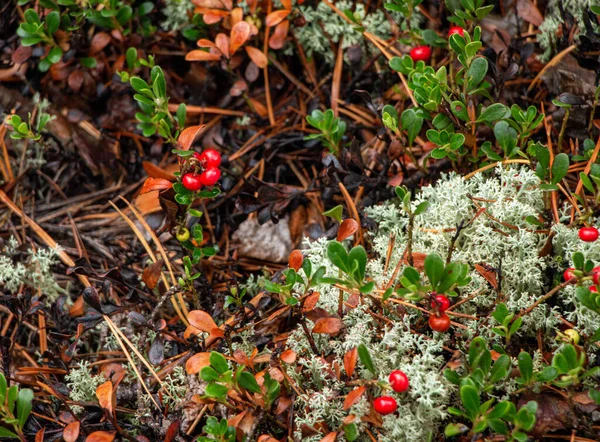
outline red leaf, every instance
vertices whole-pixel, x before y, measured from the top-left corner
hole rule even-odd
[[[355,370],[357,359],[357,348],[355,347],[345,353],[343,360],[344,364],[344,368],[348,377],[352,377]]]
[[[278,24],[275,28],[273,33],[269,39],[269,47],[272,49],[277,50],[282,48],[285,42],[289,29],[289,20],[284,20]]]
[[[96,395],[99,401],[99,405],[107,411],[111,416],[114,413],[115,399],[113,392],[113,385],[111,381],[107,381],[96,388]]]
[[[292,11],[285,9],[284,10],[280,10],[274,11],[267,15],[265,22],[267,26],[271,27],[276,25],[283,21],[289,14]]]
[[[110,432],[102,431],[97,431],[92,433],[86,438],[85,442],[111,442],[115,439],[116,433],[115,431]]]
[[[349,409],[355,404],[356,404],[367,388],[364,386],[360,386],[348,393],[344,401],[343,407],[344,411]]]
[[[201,352],[196,354],[189,358],[186,362],[186,369],[187,373],[191,375],[199,373],[204,367],[210,365],[210,352]]]
[[[216,61],[220,60],[222,55],[209,52],[202,50],[192,50],[186,54],[185,60],[190,61]]]
[[[348,218],[343,221],[338,229],[337,238],[335,238],[339,241],[346,239],[355,233],[358,229],[358,225],[357,221],[351,218]]]
[[[232,55],[250,38],[251,34],[251,27],[248,23],[244,21],[240,21],[233,26],[231,30],[230,36],[230,54]]]
[[[144,183],[140,191],[140,194],[144,194],[152,191],[168,189],[172,187],[172,183],[169,181],[162,178],[156,178],[148,177]]]
[[[264,53],[258,49],[254,47],[250,46],[246,46],[245,49],[247,53],[250,58],[258,67],[262,69],[266,68],[268,64],[268,60]]]
[[[283,361],[288,364],[291,364],[295,362],[296,358],[296,354],[293,350],[289,349],[282,353],[280,357],[282,361]]]
[[[289,267],[293,269],[297,272],[298,272],[302,265],[303,261],[303,255],[301,251],[297,249],[296,249],[291,252],[289,256],[288,263]]]
[[[303,313],[305,313],[313,310],[317,304],[319,300],[320,296],[320,292],[314,292],[305,298],[302,308]]]
[[[179,420],[176,420],[170,424],[165,435],[164,442],[173,442],[177,436],[179,432],[180,422]]]
[[[312,332],[316,333],[333,335],[338,334],[342,327],[342,323],[340,319],[333,317],[327,318],[321,318],[316,321]]]
[[[197,137],[200,132],[206,125],[198,125],[196,126],[192,126],[187,128],[182,131],[178,138],[178,148],[184,150],[189,150],[191,146]]]

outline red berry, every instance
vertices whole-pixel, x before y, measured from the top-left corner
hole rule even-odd
[[[458,26],[453,26],[449,29],[448,36],[449,37],[454,34],[459,34],[460,36],[464,36],[464,34],[465,30],[462,27]]]
[[[186,173],[182,178],[182,183],[185,188],[191,191],[196,191],[200,189],[203,184],[201,180],[201,175],[196,174],[192,173]]]
[[[430,47],[426,46],[420,46],[413,48],[410,52],[410,56],[414,62],[416,62],[420,60],[424,61],[428,61],[430,59],[432,52]]]
[[[597,287],[595,286],[596,285],[592,286],[589,288],[590,292],[594,292],[597,293],[598,291]]]
[[[599,236],[599,232],[597,228],[593,227],[584,227],[579,230],[579,237],[582,241],[587,242],[593,242],[597,240]]]
[[[400,370],[395,370],[390,373],[388,380],[392,388],[396,392],[401,393],[406,391],[409,387],[409,380],[406,374]]]
[[[435,295],[432,300],[431,303],[431,308],[440,312],[441,313],[445,312],[450,306],[450,300],[444,295]]]
[[[208,168],[200,174],[200,180],[203,185],[211,187],[215,185],[221,176],[220,169],[213,167],[212,168]]]
[[[207,149],[201,153],[195,153],[194,155],[202,165],[206,168],[218,168],[221,163],[221,154],[216,150],[211,148]]]
[[[576,276],[573,272],[574,268],[568,268],[563,274],[564,281],[567,281]]]
[[[397,404],[396,400],[392,397],[388,396],[380,396],[374,400],[374,408],[376,412],[382,415],[387,415],[395,412],[397,408]]]
[[[430,327],[433,331],[440,332],[440,333],[448,331],[450,327],[450,319],[448,315],[444,313],[440,315],[430,315],[428,322]]]
[[[595,285],[600,285],[600,266],[596,267],[592,270],[592,275],[593,281]]]

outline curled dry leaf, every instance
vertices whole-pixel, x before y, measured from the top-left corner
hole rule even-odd
[[[348,377],[352,377],[354,373],[356,365],[357,359],[357,349],[356,347],[347,351],[344,356],[343,360],[344,364],[344,368]]]
[[[156,178],[148,177],[140,190],[140,194],[144,194],[152,191],[169,189],[173,186],[171,182],[163,178]]]
[[[274,31],[269,40],[269,46],[271,49],[278,50],[282,48],[285,42],[285,40],[288,34],[289,28],[289,20],[284,20],[276,26]]]
[[[291,11],[287,10],[283,9],[285,10],[278,10],[274,11],[267,15],[266,19],[265,21],[266,25],[270,27],[275,26],[281,22],[289,15]]]
[[[364,386],[359,386],[347,394],[347,395],[344,401],[343,407],[344,411],[349,409],[355,404],[356,404],[367,388]]]
[[[289,256],[288,263],[289,267],[293,269],[297,272],[298,272],[302,265],[303,261],[303,255],[301,251],[297,249],[296,249],[291,252]]]
[[[231,56],[250,38],[252,30],[250,24],[244,21],[240,21],[233,26],[231,30],[230,37],[230,46],[229,48]]]
[[[88,435],[88,436],[85,440],[85,442],[111,442],[115,439],[116,433],[115,431],[110,432],[104,431],[97,431]]]
[[[193,50],[186,54],[185,60],[190,61],[217,61],[221,59],[221,54],[218,54],[201,50]]]
[[[178,138],[178,148],[184,150],[189,150],[198,135],[205,125],[198,125],[194,126],[190,126],[182,131]]]
[[[340,319],[333,317],[326,318],[321,318],[316,321],[314,327],[312,331],[313,333],[334,335],[338,333],[342,327],[342,323]]]
[[[247,53],[250,58],[256,65],[258,67],[262,69],[266,68],[268,64],[268,60],[264,53],[258,49],[254,47],[250,46],[246,46],[245,49]]]
[[[343,221],[338,229],[337,238],[335,238],[339,241],[345,240],[352,235],[358,230],[358,225],[357,221],[351,218],[348,218]]]
[[[96,395],[98,399],[100,406],[107,411],[112,416],[114,412],[114,404],[113,385],[111,381],[107,381],[97,387],[96,391]]]
[[[204,367],[210,365],[210,352],[201,352],[196,354],[189,358],[186,362],[186,369],[187,373],[191,375],[199,373]]]
[[[66,426],[64,430],[63,429],[63,434],[62,436],[65,442],[76,442],[79,436],[80,428],[80,423],[79,421],[75,421]]]

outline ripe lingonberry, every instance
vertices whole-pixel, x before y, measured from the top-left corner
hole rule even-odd
[[[406,391],[409,387],[409,380],[406,374],[400,370],[395,370],[390,373],[388,380],[392,388],[396,392],[401,393]]]
[[[440,312],[441,313],[445,312],[450,306],[450,300],[445,295],[437,294],[439,295],[434,295],[432,298],[431,304],[431,308]]]
[[[203,184],[201,180],[201,176],[197,174],[193,173],[186,173],[182,178],[182,183],[185,188],[191,191],[196,191],[200,189]]]
[[[563,274],[564,281],[567,281],[576,276],[573,272],[574,268],[568,268]]]
[[[439,315],[430,315],[428,322],[429,325],[432,330],[440,333],[448,331],[450,327],[451,323],[450,319],[448,315],[443,313]]]
[[[432,52],[430,47],[426,46],[419,46],[412,49],[409,54],[413,61],[416,62],[420,60],[424,61],[428,61],[430,59]]]
[[[451,26],[448,33],[448,37],[449,37],[454,34],[459,34],[460,36],[464,36],[464,34],[465,30],[462,27],[458,26]]]
[[[380,396],[374,400],[374,408],[377,413],[384,415],[390,414],[395,412],[397,408],[397,404],[396,400],[392,397],[388,396]]]
[[[596,286],[594,285],[589,288],[590,292],[598,293],[598,290]]]
[[[599,236],[599,232],[597,228],[593,227],[584,227],[579,230],[579,237],[582,241],[587,242],[593,242],[597,240]]]
[[[213,168],[208,168],[200,174],[200,179],[203,185],[210,187],[214,186],[220,178],[221,174],[219,168],[211,167]]]
[[[600,266],[596,267],[592,270],[592,278],[595,285],[600,285]]]
[[[221,155],[216,149],[210,148],[200,153],[195,153],[194,155],[197,160],[206,168],[218,168],[221,163]]]

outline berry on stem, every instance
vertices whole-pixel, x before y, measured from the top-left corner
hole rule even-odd
[[[426,46],[419,46],[412,49],[409,54],[413,61],[416,62],[420,60],[423,61],[427,61],[430,59],[432,52],[430,47]]]
[[[442,333],[448,331],[450,327],[451,323],[449,316],[445,313],[439,315],[430,315],[428,322],[430,328],[434,331]]]
[[[388,396],[380,396],[374,400],[374,408],[376,412],[382,415],[387,415],[395,412],[397,408],[397,404],[396,400],[392,397]]]
[[[595,267],[592,271],[592,278],[595,285],[600,285],[600,265],[599,267]]]
[[[578,332],[574,329],[568,329],[564,331],[564,333],[570,340],[570,341],[576,345],[578,344],[580,340],[580,336]]]
[[[597,240],[599,236],[599,232],[597,228],[595,227],[582,227],[579,231],[579,237],[582,241],[587,242],[593,242]]]
[[[434,295],[432,296],[431,307],[432,309],[436,310],[441,313],[445,312],[450,306],[450,302],[449,298],[444,295],[438,294],[439,295]]]
[[[206,168],[218,168],[221,163],[221,155],[216,149],[210,148],[200,153],[195,153],[194,155],[197,160]]]
[[[388,380],[392,388],[395,392],[400,393],[405,392],[409,387],[409,380],[406,374],[400,370],[395,370],[390,373]]]
[[[178,241],[183,242],[187,241],[190,237],[190,232],[186,227],[183,227],[179,228],[176,234],[176,237]]]
[[[459,34],[460,36],[464,36],[464,34],[465,30],[462,27],[458,26],[451,26],[448,33],[448,37],[449,37],[454,34]]]
[[[221,173],[218,168],[212,167],[213,168],[208,168],[200,174],[200,179],[203,185],[210,187],[214,186],[221,177]]]
[[[574,268],[571,267],[566,270],[565,271],[563,274],[564,281],[567,281],[576,276],[573,272]]]
[[[182,183],[185,188],[191,191],[196,191],[201,188],[203,184],[201,180],[201,175],[193,173],[186,173],[182,178]]]
[[[598,290],[596,286],[594,285],[589,288],[590,292],[598,293]]]

